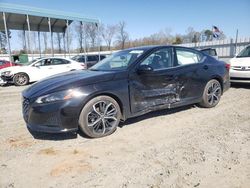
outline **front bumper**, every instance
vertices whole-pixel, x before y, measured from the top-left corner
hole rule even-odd
[[[5,82],[0,76],[0,86],[7,84],[6,80]]]
[[[1,80],[6,83],[12,83],[13,81],[13,76],[5,76],[1,75],[0,80]]]
[[[250,83],[250,71],[248,70],[245,71],[241,70],[236,70],[230,69],[230,80],[231,82],[246,83]]]
[[[73,132],[78,130],[78,121],[81,110],[81,105],[79,105],[79,101],[74,100],[70,100],[51,103],[45,104],[38,104],[34,102],[34,100],[26,98],[23,98],[22,107],[23,113],[23,117],[25,121],[27,126],[30,130],[38,132],[55,133],[69,132]]]

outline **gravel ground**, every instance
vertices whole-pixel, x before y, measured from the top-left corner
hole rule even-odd
[[[224,94],[218,106],[212,109],[199,108],[195,106],[189,106],[172,110],[165,110],[152,113],[126,121],[115,133],[107,137],[99,139],[87,139],[80,135],[67,134],[57,135],[37,134],[33,136],[27,130],[21,114],[21,91],[26,87],[0,87],[1,104],[0,113],[0,142],[0,187],[73,187],[104,187],[113,188],[122,187],[149,188],[168,187],[174,188],[189,187],[250,188],[250,86],[236,85]]]

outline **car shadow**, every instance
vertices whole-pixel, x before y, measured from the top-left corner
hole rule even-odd
[[[231,83],[231,87],[233,88],[240,89],[250,89],[250,83]]]
[[[118,127],[121,128],[125,127],[126,126],[131,125],[140,121],[149,119],[161,116],[164,116],[169,115],[190,109],[196,107],[196,105],[187,105],[189,106],[185,106],[171,109],[165,109],[152,112],[136,117],[128,119],[124,122],[121,122]],[[83,138],[89,139],[93,139],[83,133],[82,131],[78,130],[77,132],[61,133],[56,134],[50,133],[46,133],[31,131],[33,130],[28,129],[30,133],[35,139],[44,140],[59,141],[64,140],[75,139],[79,136],[78,135]]]
[[[197,106],[193,104],[194,105],[189,105],[176,108],[171,109],[167,109],[159,110],[151,112],[148,113],[137,117],[131,118],[125,121],[126,122],[121,122],[119,125],[120,129],[121,128],[125,126],[131,125],[140,121],[157,117],[162,116],[170,115],[176,113],[181,112],[179,111],[184,111],[189,109],[194,108]]]

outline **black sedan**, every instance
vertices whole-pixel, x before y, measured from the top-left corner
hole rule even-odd
[[[116,53],[103,60],[88,70],[74,71],[51,77],[36,83],[30,87],[23,91],[23,116],[29,129],[36,131],[49,132],[54,133],[72,131],[77,131],[79,127],[87,136],[95,138],[109,135],[115,131],[120,121],[147,113],[151,111],[168,108],[173,108],[185,105],[197,103],[201,106],[208,108],[216,106],[219,102],[221,95],[230,87],[228,66],[223,62],[219,61],[208,55],[196,50],[188,48],[171,46],[149,46],[123,50]]]

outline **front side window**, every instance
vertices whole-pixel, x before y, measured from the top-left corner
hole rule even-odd
[[[0,61],[0,65],[4,65],[5,63],[2,61]]]
[[[43,59],[39,61],[32,66],[38,66],[36,67],[41,66],[47,66],[51,64],[51,59]]]
[[[182,65],[193,64],[201,62],[202,58],[202,55],[200,53],[186,49],[176,49],[176,53],[178,62],[178,65]]]
[[[101,61],[93,66],[90,70],[99,70],[106,71],[119,70],[123,70],[127,69],[129,65],[136,61],[144,52],[144,50],[124,50],[113,54],[106,58]]]
[[[172,48],[164,48],[152,53],[152,54],[147,57],[141,64],[142,65],[146,65],[150,66],[155,70],[159,70],[168,68],[173,67],[172,54]]]
[[[242,57],[250,57],[250,46],[248,46],[248,47],[242,50],[239,54],[239,55],[236,56],[239,57],[239,58]]]

